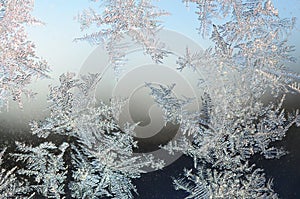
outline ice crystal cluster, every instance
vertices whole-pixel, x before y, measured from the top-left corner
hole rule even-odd
[[[75,40],[86,40],[93,44],[100,44],[104,46],[108,52],[112,66],[116,75],[119,75],[126,60],[126,51],[129,47],[129,43],[121,42],[124,37],[128,37],[138,44],[141,45],[145,52],[150,55],[155,62],[161,62],[163,58],[167,55],[167,51],[164,48],[164,44],[156,37],[156,33],[161,29],[160,24],[159,17],[168,15],[168,13],[155,7],[152,3],[152,0],[102,0],[100,9],[95,9],[91,8],[82,12],[77,18],[81,25],[81,29],[84,30],[94,25],[99,29],[99,31],[88,34],[81,38]],[[92,0],[96,2],[99,0]]]
[[[20,197],[20,194],[25,193],[28,191],[26,186],[18,180],[16,175],[15,172],[17,168],[18,167],[15,167],[9,170],[2,168],[3,162],[3,157],[6,150],[7,149],[3,149],[0,153],[0,198],[17,198],[15,199],[22,198],[26,198],[24,197]],[[28,197],[29,198],[32,196]]]
[[[45,60],[41,59],[36,56],[34,43],[28,40],[26,30],[25,31],[26,26],[34,24],[41,24],[38,20],[31,16],[31,12],[33,8],[33,0],[0,0],[0,40],[1,44],[0,49],[0,107],[5,106],[10,99],[12,99],[18,102],[21,107],[22,105],[22,95],[31,96],[35,94],[26,87],[35,79],[48,76],[49,68]]]
[[[74,74],[69,73],[61,75],[60,80],[60,85],[50,88],[49,102],[51,102],[50,109],[50,116],[43,121],[31,123],[31,129],[32,133],[42,139],[38,146],[34,146],[23,143],[16,142],[18,152],[13,155],[18,162],[25,163],[25,166],[16,172],[25,179],[31,178],[31,185],[28,185],[29,193],[48,198],[65,198],[66,196],[74,198],[100,198],[104,197],[115,198],[133,198],[133,192],[137,190],[130,180],[140,177],[140,174],[144,172],[142,167],[149,166],[158,169],[163,168],[163,161],[155,160],[152,155],[147,155],[133,156],[133,149],[138,145],[133,139],[135,125],[127,124],[122,132],[114,119],[119,107],[115,102],[119,102],[121,100],[112,100],[112,104],[108,105],[101,103],[95,104],[93,96],[94,85],[100,79],[98,74],[83,76],[81,81],[74,78]],[[58,144],[48,141],[54,135],[61,137],[64,141]]]
[[[207,49],[203,54],[187,52],[185,56],[179,58],[177,62],[181,71],[190,66],[201,71],[207,71],[204,81],[206,85],[202,86],[205,91],[202,101],[202,110],[198,113],[189,113],[184,110],[173,112],[174,109],[167,109],[166,115],[176,115],[176,122],[180,123],[187,136],[163,147],[172,153],[177,150],[182,151],[194,159],[194,168],[186,169],[182,178],[174,179],[175,188],[186,192],[190,195],[186,198],[274,198],[278,197],[272,188],[272,183],[265,178],[262,170],[253,165],[249,165],[249,159],[255,154],[260,154],[267,158],[278,158],[285,154],[284,150],[269,146],[271,142],[282,139],[293,124],[300,125],[298,112],[287,116],[282,107],[285,94],[289,92],[300,91],[293,81],[298,76],[290,74],[285,67],[285,63],[294,60],[289,54],[294,47],[287,45],[287,37],[293,27],[295,19],[283,19],[278,16],[278,12],[273,6],[271,1],[258,0],[236,1],[216,1],[194,0],[185,3],[197,3],[200,23],[199,31],[204,35],[211,31],[211,40],[216,44],[211,48]],[[163,89],[155,90],[150,87],[152,95],[162,108],[167,104],[175,104],[170,91],[162,95]],[[262,101],[265,96],[274,97],[282,96],[278,103]],[[214,21],[219,16],[229,20],[224,23],[216,25]],[[176,105],[180,106],[181,98]],[[187,139],[188,135],[193,139]]]
[[[161,147],[173,154],[177,150],[194,159],[194,167],[184,169],[182,176],[174,176],[174,185],[176,190],[183,190],[188,194],[187,198],[277,198],[276,190],[272,190],[272,180],[266,178],[263,170],[250,163],[250,158],[257,153],[268,159],[279,158],[287,153],[284,149],[272,147],[270,143],[282,139],[292,125],[300,126],[300,117],[297,111],[287,114],[282,107],[286,94],[299,91],[299,85],[294,82],[299,76],[288,71],[284,64],[295,59],[289,54],[294,48],[287,43],[288,36],[294,25],[295,19],[282,19],[270,0],[183,0],[186,5],[197,4],[199,23],[199,33],[213,41],[214,45],[203,52],[191,52],[188,46],[184,55],[177,58],[178,72],[191,68],[206,74],[199,84],[199,89],[204,91],[201,99],[177,98],[173,91],[175,84],[168,86],[146,83],[151,95],[163,111],[165,122],[172,122],[180,125],[183,136]],[[144,167],[162,168],[164,163],[150,155],[134,155],[133,150],[138,145],[134,138],[134,131],[136,124],[127,124],[123,127],[118,126],[117,120],[125,99],[111,99],[110,105],[97,100],[94,95],[97,84],[101,83],[101,74],[88,74],[77,80],[71,72],[60,76],[60,85],[50,87],[49,102],[50,116],[41,121],[30,122],[31,133],[38,137],[39,144],[16,142],[16,152],[9,155],[22,167],[8,169],[0,168],[0,198],[30,198],[34,197],[59,198],[133,198],[137,191],[131,179],[140,178]],[[121,42],[123,37],[129,37],[142,46],[146,53],[150,55],[155,63],[161,63],[168,52],[164,50],[163,43],[156,38],[156,32],[160,29],[158,17],[168,14],[155,8],[150,0],[103,0],[100,9],[85,10],[78,18],[83,30],[95,24],[98,30],[79,39],[102,45],[107,49],[112,65],[116,72],[125,60],[126,44]],[[27,40],[23,25],[37,21],[28,14],[33,2],[24,0],[20,3],[13,1],[1,1],[0,14],[0,25],[1,100],[7,100],[8,96],[13,96],[18,102],[25,86],[34,76],[45,75],[46,64],[35,57],[33,44]],[[194,100],[201,100],[201,110],[194,112],[185,111],[185,106]],[[0,167],[3,167],[4,150],[0,154]],[[272,102],[263,101],[267,97],[272,98]]]

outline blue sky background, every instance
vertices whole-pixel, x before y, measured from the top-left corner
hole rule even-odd
[[[88,0],[36,0],[35,7],[33,15],[45,22],[45,26],[32,27],[28,29],[30,38],[36,43],[38,54],[48,60],[53,72],[52,73],[53,79],[63,72],[69,71],[78,72],[82,64],[87,57],[95,48],[95,46],[91,46],[86,42],[73,42],[74,38],[82,36],[84,34],[80,30],[79,23],[73,18],[82,10],[91,6],[96,6],[100,3],[95,3]],[[162,18],[164,27],[168,29],[174,30],[187,36],[199,43],[204,48],[208,46],[208,42],[200,36],[197,32],[198,23],[194,8],[187,9],[181,0],[160,0],[157,4],[163,9],[171,13],[171,15]],[[300,17],[300,0],[273,0],[274,4],[279,10],[280,16],[285,17],[289,17],[294,16],[298,18],[296,27],[291,37],[290,42],[296,46],[297,51],[295,55],[300,61],[300,40],[299,36],[300,30],[300,25],[299,21]],[[297,64],[291,64],[296,71],[296,65],[299,66],[299,60]]]

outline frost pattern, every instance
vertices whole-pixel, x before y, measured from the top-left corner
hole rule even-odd
[[[175,84],[168,86],[159,85],[159,88],[156,88],[153,84],[149,83],[146,83],[146,85],[150,90],[151,88],[151,92],[150,94],[154,97],[155,101],[162,109],[164,113],[164,118],[165,122],[171,122],[175,123],[179,121],[181,119],[177,117],[184,111],[184,107],[193,101],[193,100],[194,99],[185,97],[184,99],[178,99],[174,94],[172,90],[174,89],[175,85]]]
[[[46,61],[36,56],[34,43],[28,40],[25,30],[26,25],[38,24],[42,23],[30,15],[33,8],[33,0],[0,0],[0,44],[1,42],[0,51],[0,107],[7,106],[8,100],[12,99],[18,102],[20,107],[22,107],[22,101],[21,99],[23,94],[30,97],[35,94],[25,86],[29,84],[35,79],[44,77],[48,77],[49,68]]]
[[[17,178],[16,173],[17,167],[13,167],[12,169],[8,170],[2,168],[3,161],[3,157],[6,150],[7,149],[5,149],[0,152],[0,198],[14,198],[19,199],[24,198],[28,199],[32,197],[34,195],[27,197],[23,194],[27,193],[28,189],[24,185],[24,183],[20,182]]]
[[[203,53],[191,52],[187,46],[185,55],[177,59],[178,70],[182,71],[187,69],[198,70],[205,74],[199,82],[199,89],[204,90],[202,98],[202,109],[197,112],[190,112],[184,109],[193,99],[176,97],[173,91],[175,85],[157,87],[150,83],[146,84],[155,101],[163,109],[165,122],[179,123],[184,136],[162,147],[172,154],[178,150],[194,159],[194,168],[185,169],[182,176],[174,179],[175,189],[185,191],[189,194],[186,198],[278,198],[272,187],[272,181],[265,178],[263,170],[253,165],[249,165],[249,159],[256,154],[263,155],[266,159],[279,158],[287,153],[284,149],[272,147],[270,143],[282,139],[292,125],[300,126],[299,110],[287,115],[282,106],[286,94],[299,91],[299,84],[294,82],[300,76],[286,70],[284,63],[295,59],[289,54],[294,48],[287,44],[288,36],[294,25],[295,19],[282,19],[270,0],[183,0],[184,3],[196,3],[199,9],[198,14],[200,23],[199,32],[204,36],[210,35],[215,45]],[[111,99],[111,104],[105,104],[94,97],[95,89],[101,78],[101,74],[90,74],[76,80],[74,73],[60,75],[60,85],[50,87],[49,101],[50,116],[41,121],[34,121],[30,124],[32,134],[37,136],[40,143],[35,146],[26,143],[16,142],[18,153],[11,154],[24,168],[1,169],[0,177],[0,196],[4,198],[26,198],[43,196],[49,198],[133,198],[137,191],[131,179],[140,178],[144,167],[162,168],[164,164],[150,155],[133,156],[133,150],[138,144],[133,138],[136,124],[127,124],[121,128],[116,122],[125,99]],[[99,13],[92,9],[84,12],[77,18],[84,29],[96,24],[102,30],[85,36],[81,39],[104,45],[108,51],[112,63],[116,71],[124,60],[127,44],[119,43],[125,34],[143,46],[145,52],[151,55],[154,61],[161,62],[166,53],[161,42],[155,39],[155,34],[159,29],[158,17],[167,14],[163,11],[159,11],[152,5],[150,0],[108,0],[103,2],[104,11]],[[5,48],[1,48],[1,101],[6,101],[10,95],[20,103],[21,93],[30,93],[22,87],[28,84],[33,76],[46,76],[46,63],[35,57],[33,44],[27,41],[23,25],[39,22],[28,15],[32,7],[31,1],[16,2],[2,0],[0,4],[1,39]],[[273,98],[282,97],[275,102],[265,103],[262,98],[269,95]],[[226,22],[218,25],[215,20],[221,16]],[[0,154],[0,167],[2,163],[4,150]]]
[[[152,155],[147,155],[133,156],[133,148],[137,147],[137,142],[133,140],[135,124],[125,124],[123,132],[114,119],[115,111],[121,108],[115,104],[123,100],[112,100],[112,105],[107,105],[101,102],[95,102],[93,95],[94,86],[100,79],[98,74],[92,74],[82,77],[82,80],[75,79],[73,73],[61,74],[59,86],[50,87],[50,93],[49,97],[50,105],[50,116],[43,121],[31,123],[31,129],[33,134],[44,140],[40,145],[35,147],[26,145],[22,143],[17,143],[17,148],[21,153],[14,154],[17,161],[25,162],[26,166],[17,172],[21,175],[25,175],[33,178],[35,182],[29,186],[34,191],[48,198],[67,198],[72,196],[72,198],[99,198],[103,197],[116,198],[133,198],[133,193],[136,193],[136,189],[131,180],[140,177],[144,167],[152,167],[158,169],[163,168],[164,162],[159,160],[155,160]],[[54,143],[45,141],[55,135],[69,141],[62,143],[58,148]],[[71,195],[67,195],[66,190],[70,190]]]
[[[109,55],[113,68],[117,75],[119,74],[125,61],[126,51],[131,44],[129,43],[123,43],[122,40],[124,37],[128,37],[142,46],[145,53],[149,54],[156,63],[162,62],[163,57],[167,55],[167,51],[164,48],[164,44],[156,38],[156,34],[160,29],[160,24],[159,17],[167,15],[169,14],[167,12],[159,10],[152,4],[152,0],[106,0],[101,2],[101,10],[96,10],[91,8],[82,12],[77,18],[81,25],[82,30],[89,28],[91,28],[94,24],[99,30],[76,40],[86,40],[93,44],[100,44],[104,45]]]
[[[267,158],[278,158],[287,153],[283,149],[270,146],[271,142],[282,139],[290,127],[295,124],[299,126],[299,118],[298,111],[288,116],[282,108],[283,101],[286,93],[297,91],[297,85],[292,81],[299,80],[299,75],[287,71],[283,63],[295,60],[289,54],[294,48],[287,45],[287,37],[294,24],[294,19],[281,19],[278,12],[269,0],[253,1],[212,1],[192,0],[185,3],[192,2],[197,4],[199,9],[200,30],[204,36],[211,30],[211,40],[215,43],[214,47],[208,49],[203,53],[192,52],[187,48],[185,55],[178,58],[177,64],[180,71],[190,68],[201,71],[206,74],[203,81],[206,85],[199,84],[199,88],[204,90],[202,109],[199,113],[190,113],[186,111],[178,111],[168,108],[164,115],[171,115],[176,118],[181,118],[175,122],[181,123],[182,132],[187,132],[187,137],[183,137],[163,147],[172,154],[176,151],[181,151],[190,156],[194,159],[194,168],[185,171],[184,178],[174,179],[175,189],[184,190],[190,195],[186,198],[276,198],[277,196],[271,188],[271,182],[266,180],[261,169],[256,168],[248,163],[249,159],[255,154],[260,154]],[[152,96],[161,107],[170,104],[169,91],[162,88],[154,89],[150,87]],[[224,15],[225,19],[230,12],[232,16],[225,24],[213,25],[216,16]],[[263,103],[262,99],[270,94],[274,97],[283,96],[278,103]],[[178,103],[183,99],[177,99]]]
[[[254,165],[250,166],[250,168],[247,163],[234,170],[219,171],[218,169],[214,169],[203,167],[198,167],[196,173],[192,170],[184,170],[184,177],[179,179],[173,180],[177,190],[185,190],[192,194],[185,198],[253,198],[278,198],[278,196],[272,189],[272,181],[266,181],[263,173],[261,169],[254,169]],[[188,183],[184,181],[188,179]]]
[[[65,151],[69,144],[65,143],[64,142],[61,146],[57,147],[52,143],[48,142],[41,143],[38,147],[28,146],[17,142],[17,149],[23,153],[14,154],[15,157],[17,157],[17,161],[22,161],[26,163],[25,167],[18,170],[18,174],[24,175],[28,178],[33,177],[34,183],[30,184],[29,188],[34,190],[43,196],[47,198],[64,198],[60,195],[65,193],[64,188],[64,182],[67,176],[66,167],[64,164],[63,157]],[[56,155],[55,152],[57,153],[57,150],[60,152]]]

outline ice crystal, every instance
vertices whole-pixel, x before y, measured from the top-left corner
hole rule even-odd
[[[173,91],[172,91],[175,86],[175,84],[170,85],[172,86],[167,86],[159,85],[159,88],[156,88],[153,84],[149,83],[146,83],[146,87],[150,88],[151,89],[151,93],[150,93],[154,98],[156,103],[161,107],[164,112],[164,118],[166,122],[171,122],[176,123],[177,121],[181,119],[176,116],[180,115],[186,105],[188,105],[194,99],[185,97],[184,99],[179,99],[174,95]]]
[[[32,177],[35,181],[29,187],[37,192],[43,196],[49,198],[65,198],[61,196],[65,193],[64,186],[64,182],[67,176],[66,175],[67,173],[65,164],[63,160],[63,156],[68,145],[67,143],[64,143],[57,148],[54,143],[49,142],[45,142],[36,147],[31,146],[27,146],[23,144],[17,142],[17,149],[22,153],[14,154],[18,161],[22,161],[26,163],[26,166],[23,168],[18,170],[18,174],[25,175],[28,177]],[[56,149],[60,152],[57,154]]]
[[[174,179],[175,189],[187,191],[187,198],[275,198],[279,197],[272,189],[272,182],[266,179],[262,170],[254,165],[249,165],[249,160],[255,155],[261,155],[267,159],[278,158],[287,153],[284,149],[273,147],[272,142],[283,139],[291,125],[300,126],[299,110],[287,115],[282,107],[286,94],[295,91],[299,91],[299,84],[294,82],[300,76],[286,70],[285,62],[295,61],[290,54],[294,48],[287,43],[288,36],[294,25],[295,19],[282,19],[270,0],[183,0],[185,4],[196,3],[199,9],[197,13],[200,23],[199,32],[204,36],[211,35],[210,40],[215,44],[203,52],[193,52],[187,47],[184,55],[178,57],[177,63],[179,72],[189,69],[201,71],[203,75],[198,85],[203,94],[200,100],[202,104],[200,111],[189,111],[185,108],[193,99],[177,96],[174,91],[175,83],[169,86],[146,83],[154,100],[163,111],[165,122],[178,123],[183,133],[179,139],[173,141],[162,147],[172,154],[179,151],[194,159],[194,168],[185,169],[183,176]],[[133,198],[137,191],[132,179],[141,177],[145,167],[163,168],[163,161],[155,160],[152,155],[136,155],[132,150],[138,146],[134,138],[136,124],[118,125],[118,119],[126,99],[114,98],[107,104],[96,99],[95,90],[101,79],[101,74],[89,74],[76,79],[74,74],[68,73],[60,76],[60,85],[50,87],[49,104],[50,115],[43,120],[30,122],[31,132],[38,137],[39,144],[32,145],[16,142],[18,152],[12,156],[25,167],[8,170],[2,169],[0,175],[0,197],[28,197],[32,194],[49,198]],[[101,30],[78,39],[104,45],[108,52],[113,67],[117,72],[125,60],[126,51],[131,44],[122,42],[124,37],[128,37],[142,46],[155,62],[160,63],[166,54],[162,44],[155,36],[160,27],[158,18],[167,12],[157,10],[150,0],[104,0],[100,11],[94,9],[86,10],[77,17],[83,30],[95,25]],[[0,86],[1,102],[5,102],[11,96],[20,103],[22,93],[29,93],[24,86],[30,83],[33,77],[46,76],[47,69],[46,64],[35,56],[33,44],[27,40],[23,25],[38,22],[30,16],[33,2],[25,0],[21,2],[2,0],[0,4],[0,18],[1,44],[0,50],[1,81]],[[267,96],[272,98],[273,102],[262,101]],[[62,139],[64,141],[50,141],[53,137]],[[3,151],[0,155],[0,167],[3,159]],[[20,183],[28,179],[30,185]],[[218,21],[220,17],[226,22]],[[19,189],[22,184],[25,189]]]
[[[185,190],[191,195],[187,198],[238,198],[242,195],[249,195],[254,194],[256,198],[270,198],[275,197],[273,191],[268,188],[269,184],[265,183],[265,179],[254,170],[248,170],[250,176],[259,180],[250,185],[245,185],[247,189],[242,186],[249,182],[250,177],[245,179],[247,168],[242,166],[255,154],[260,154],[267,158],[278,158],[286,153],[283,149],[270,146],[273,141],[280,140],[284,137],[287,131],[293,124],[297,124],[299,117],[297,114],[286,117],[284,111],[281,107],[284,97],[277,106],[272,103],[265,105],[261,102],[255,101],[253,97],[239,101],[231,102],[231,106],[221,107],[217,104],[213,104],[214,100],[212,96],[212,106],[207,100],[203,100],[202,111],[198,113],[180,112],[177,118],[181,118],[180,122],[182,131],[188,132],[189,137],[183,137],[168,144],[162,147],[167,150],[172,154],[177,151],[181,151],[194,159],[194,166],[197,172],[202,172],[206,169],[207,173],[202,175],[200,180],[198,175],[187,178],[187,182],[178,179],[174,181],[176,185],[177,189]],[[253,186],[258,186],[264,190],[255,193]],[[218,172],[218,178],[214,177],[207,178],[215,172]],[[194,185],[190,187],[190,180],[194,181]],[[235,94],[231,91],[230,95]],[[224,119],[223,113],[226,114]],[[228,188],[229,185],[234,187]],[[239,170],[240,173],[235,172]],[[211,190],[205,192],[204,190]]]
[[[197,3],[199,10],[198,15],[201,23],[200,30],[204,35],[212,29],[210,38],[215,44],[213,48],[209,48],[203,53],[192,53],[187,49],[186,54],[178,59],[177,63],[181,71],[190,66],[193,70],[198,70],[206,74],[202,81],[207,85],[199,88],[205,90],[202,102],[202,110],[198,113],[191,113],[174,111],[169,113],[182,120],[177,120],[189,134],[192,138],[184,137],[163,147],[171,153],[175,151],[181,151],[194,158],[194,167],[198,174],[193,173],[189,170],[185,172],[185,180],[179,178],[174,181],[176,189],[184,190],[190,194],[187,198],[239,198],[243,197],[268,198],[278,197],[271,188],[271,184],[267,182],[261,170],[248,165],[248,160],[255,154],[260,154],[267,158],[278,158],[286,153],[283,149],[271,147],[270,143],[283,138],[290,127],[294,124],[298,125],[299,116],[298,112],[287,116],[282,108],[285,93],[291,92],[290,88],[297,90],[297,84],[292,82],[300,76],[291,73],[286,70],[284,63],[295,60],[289,54],[294,48],[287,45],[287,36],[293,27],[294,19],[281,19],[278,12],[273,6],[271,1],[212,1],[193,0],[184,2],[192,2]],[[169,93],[162,89],[154,92],[152,88],[152,95],[158,104],[165,104],[169,101],[163,97]],[[261,100],[267,95],[270,90],[274,96],[284,95],[278,103],[266,103]],[[225,15],[231,12],[232,16],[228,21],[220,25],[214,25],[213,21],[216,16]]]
[[[191,194],[187,198],[228,198],[278,198],[278,195],[272,189],[272,181],[268,181],[267,182],[262,169],[254,169],[255,165],[249,166],[247,162],[235,170],[221,170],[202,167],[197,169],[196,173],[192,170],[185,170],[183,178],[178,179],[174,180],[175,188],[178,190],[184,190],[189,192]]]
[[[22,195],[28,191],[26,187],[24,187],[24,183],[21,183],[17,178],[16,173],[17,167],[13,167],[12,169],[8,170],[2,168],[3,161],[3,157],[6,150],[7,149],[5,149],[0,152],[0,198],[17,198],[15,199],[22,198],[32,198],[30,197],[24,197],[26,196]]]
[[[1,42],[0,51],[0,108],[7,104],[8,100],[12,99],[18,102],[21,108],[22,106],[22,102],[21,98],[23,93],[28,96],[32,96],[34,93],[25,86],[29,85],[35,78],[48,77],[49,68],[45,60],[41,59],[36,56],[34,43],[28,40],[27,35],[25,30],[25,26],[28,25],[40,23],[38,20],[31,16],[31,12],[33,8],[33,1],[29,0],[24,0],[20,1],[14,0],[2,0],[0,3],[0,44]]]
[[[95,102],[92,90],[96,89],[94,85],[102,78],[97,74],[92,74],[82,77],[82,81],[74,78],[74,74],[69,73],[61,75],[60,80],[61,84],[58,86],[50,87],[49,101],[51,102],[50,107],[50,116],[43,121],[31,123],[32,133],[45,140],[38,147],[33,147],[18,143],[18,148],[21,153],[15,154],[17,160],[26,162],[26,167],[19,170],[19,173],[34,178],[37,184],[30,185],[39,193],[46,197],[61,198],[65,196],[65,189],[70,189],[73,198],[97,198],[101,197],[122,198],[133,198],[133,192],[137,191],[131,180],[134,178],[139,178],[145,167],[152,167],[158,169],[163,167],[163,161],[156,161],[152,155],[147,155],[133,156],[133,149],[137,146],[137,142],[133,140],[135,124],[131,125],[125,124],[123,132],[118,125],[115,116],[117,116],[122,105],[121,101],[117,99],[111,100],[111,104],[107,105],[102,102]],[[52,143],[46,141],[48,137],[55,135],[62,136],[70,141],[68,143],[64,143],[58,148]],[[72,180],[66,180],[66,175],[72,175]],[[68,156],[72,161],[66,162]],[[71,168],[68,171],[66,167]]]
[[[155,62],[161,62],[164,56],[166,56],[167,52],[164,48],[164,44],[155,37],[160,28],[160,22],[157,18],[168,14],[167,12],[159,10],[152,4],[152,0],[106,0],[101,2],[101,11],[90,8],[89,10],[84,10],[77,18],[81,25],[81,29],[85,29],[89,28],[93,25],[96,25],[100,30],[91,34],[88,34],[78,40],[87,40],[92,43],[103,44],[106,48],[110,57],[110,60],[116,73],[118,72],[124,63],[125,59],[126,51],[130,44],[122,43],[122,39],[127,36],[142,46],[145,52],[150,55]]]

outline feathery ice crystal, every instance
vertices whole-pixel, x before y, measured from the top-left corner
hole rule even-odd
[[[18,161],[26,162],[26,167],[18,170],[18,174],[30,177],[34,177],[34,183],[28,187],[40,194],[48,198],[63,198],[67,195],[66,190],[68,189],[72,198],[99,198],[103,197],[120,198],[133,198],[132,191],[136,192],[136,187],[132,184],[131,179],[140,177],[144,167],[163,168],[163,161],[156,161],[153,156],[147,155],[133,156],[133,148],[137,147],[137,143],[133,138],[135,125],[128,124],[124,127],[124,131],[121,131],[114,117],[120,107],[113,102],[117,102],[121,100],[113,100],[110,105],[94,101],[93,93],[94,85],[101,79],[98,74],[83,76],[81,81],[78,79],[74,79],[74,74],[69,73],[61,75],[60,80],[60,86],[55,86],[50,88],[51,91],[49,96],[50,106],[50,116],[41,122],[31,122],[31,132],[46,141],[35,147],[17,143],[17,149],[21,152],[14,154]],[[58,135],[69,142],[62,142],[58,148],[54,143],[45,140],[53,135]]]
[[[46,61],[36,56],[34,43],[28,40],[26,31],[25,29],[27,25],[38,24],[42,23],[30,15],[33,8],[33,0],[0,0],[0,44],[1,42],[0,51],[0,109],[4,106],[8,106],[7,102],[11,99],[18,102],[20,107],[22,107],[22,95],[24,94],[30,97],[34,95],[34,93],[26,87],[35,79],[48,76],[49,69]]]
[[[295,81],[300,80],[298,75],[288,71],[285,64],[295,59],[289,54],[294,50],[287,42],[288,36],[294,25],[295,19],[282,19],[270,0],[182,0],[187,6],[191,3],[197,4],[198,9],[197,13],[200,23],[199,32],[204,37],[211,35],[210,39],[215,45],[202,52],[192,52],[187,46],[186,54],[177,58],[178,72],[189,68],[200,71],[205,74],[199,87],[204,93],[201,99],[202,107],[199,112],[190,112],[184,109],[193,99],[179,99],[173,93],[174,85],[157,87],[151,83],[146,84],[155,101],[163,110],[165,122],[179,123],[181,130],[184,134],[180,139],[173,141],[162,147],[172,154],[176,151],[180,151],[194,159],[194,168],[185,169],[182,176],[174,179],[175,190],[185,190],[190,198],[277,198],[278,196],[272,188],[272,181],[265,178],[263,170],[249,163],[250,158],[257,153],[268,159],[280,157],[286,153],[283,149],[272,147],[270,143],[282,139],[292,125],[300,126],[300,117],[298,111],[292,114],[286,114],[282,107],[286,94],[300,91],[299,86]],[[163,162],[150,155],[133,156],[133,150],[138,144],[133,138],[136,124],[126,124],[123,131],[116,121],[124,103],[123,99],[112,99],[110,105],[97,101],[94,95],[96,86],[101,80],[100,74],[90,74],[75,80],[74,74],[68,73],[60,76],[60,85],[50,87],[49,101],[50,116],[41,121],[34,121],[30,124],[32,134],[37,136],[41,142],[37,146],[16,142],[18,152],[11,155],[25,167],[8,170],[2,169],[0,175],[0,197],[32,197],[32,194],[49,198],[132,198],[137,191],[131,180],[142,176],[144,166],[163,168]],[[155,34],[159,29],[158,17],[168,14],[153,6],[151,0],[104,0],[99,10],[94,9],[86,10],[77,17],[83,29],[96,25],[99,32],[86,35],[80,39],[103,45],[109,53],[112,65],[117,74],[125,59],[127,44],[122,43],[122,38],[126,36],[139,43],[155,62],[160,63],[167,53],[162,42],[156,39]],[[2,0],[0,4],[0,29],[1,33],[0,62],[1,72],[0,95],[2,101],[6,101],[10,95],[20,102],[20,94],[29,92],[23,88],[31,81],[32,76],[46,76],[47,67],[44,62],[36,58],[33,44],[27,40],[23,25],[38,22],[28,14],[32,7],[32,1],[22,0],[23,4]],[[277,99],[267,103],[263,100],[266,96]],[[49,141],[57,137],[64,141]],[[3,160],[3,151],[0,155],[0,166]],[[216,19],[220,18],[224,19],[224,23]]]

